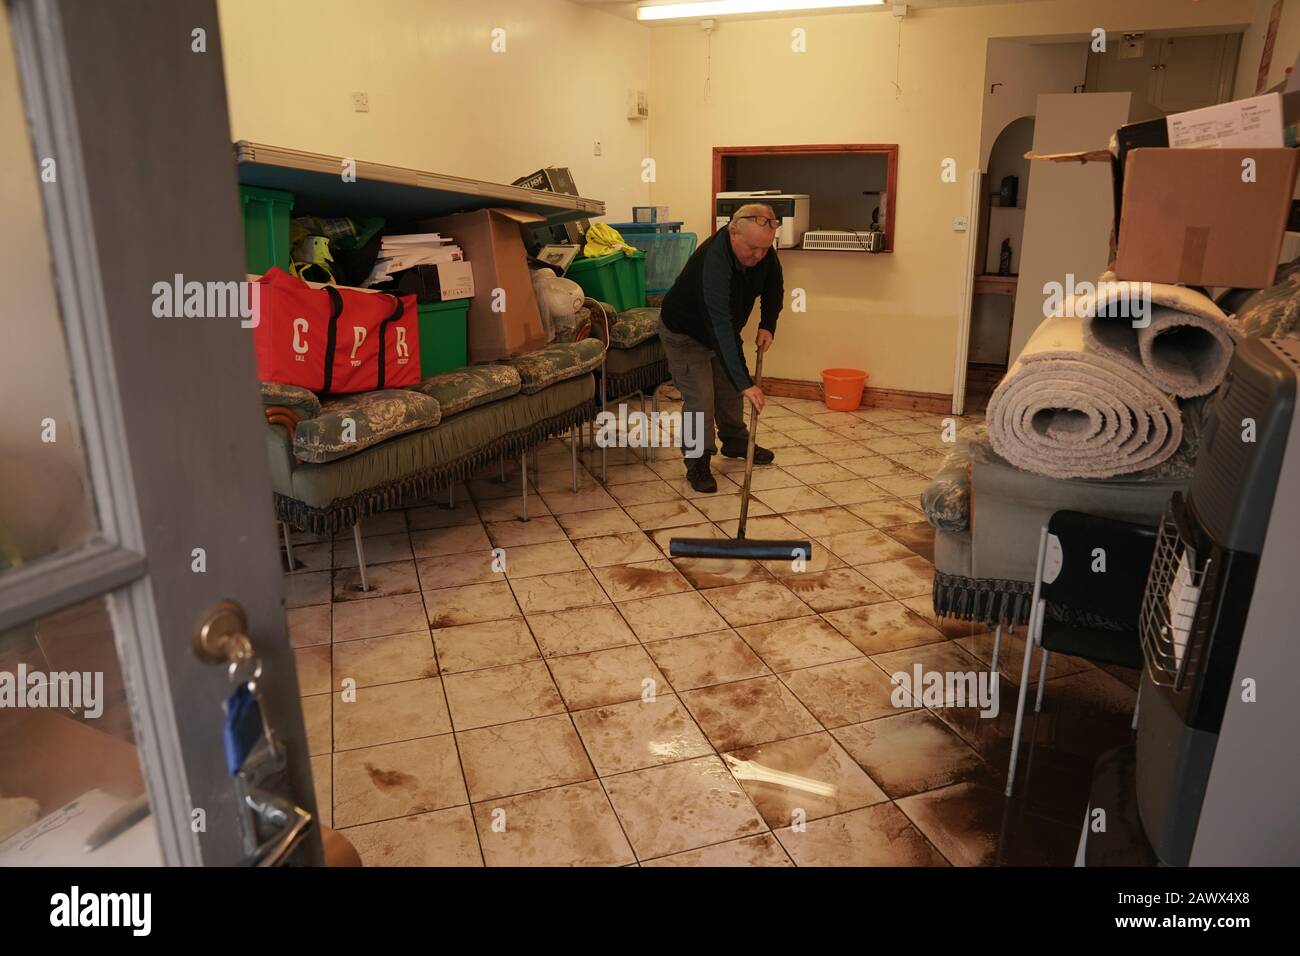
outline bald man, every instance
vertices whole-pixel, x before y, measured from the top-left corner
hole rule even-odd
[[[764,353],[772,343],[784,295],[782,269],[772,243],[780,222],[769,205],[749,204],[738,209],[727,226],[704,241],[692,255],[662,302],[659,332],[673,381],[682,394],[683,414],[699,413],[703,418],[702,444],[693,449],[683,448],[688,482],[700,493],[715,493],[718,487],[710,468],[710,457],[716,453],[715,425],[724,457],[745,458],[749,436],[743,418],[743,398],[748,398],[761,413],[765,395],[752,381],[745,363],[741,335],[756,301],[761,298],[760,322],[756,338],[757,348]],[[754,464],[771,463],[775,456],[771,450],[755,446]]]

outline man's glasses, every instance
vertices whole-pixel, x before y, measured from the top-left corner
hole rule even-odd
[[[758,225],[769,228],[775,229],[779,229],[782,221],[780,218],[771,218],[763,216],[748,215],[737,217],[737,219],[747,219],[755,221]]]

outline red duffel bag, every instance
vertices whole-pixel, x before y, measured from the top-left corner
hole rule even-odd
[[[258,280],[258,293],[254,301],[254,333],[259,379],[305,387],[319,394],[339,394],[415,385],[420,382],[417,303],[414,295],[398,296],[330,286],[317,289],[275,267]]]

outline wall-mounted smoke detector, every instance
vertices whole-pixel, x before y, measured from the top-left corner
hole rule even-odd
[[[1140,32],[1123,34],[1117,55],[1119,59],[1140,59],[1144,52],[1144,34]]]

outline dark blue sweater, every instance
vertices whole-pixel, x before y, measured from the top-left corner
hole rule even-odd
[[[774,334],[784,295],[782,269],[775,249],[769,250],[757,265],[746,268],[735,258],[727,229],[723,227],[702,243],[692,255],[663,301],[661,319],[669,330],[688,335],[715,351],[729,380],[739,392],[753,385],[747,370],[740,335],[758,298],[762,299],[759,327]]]

